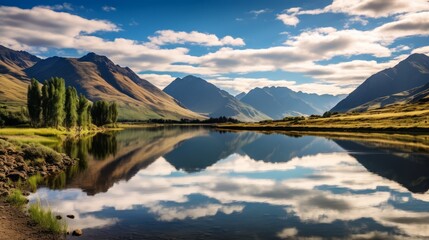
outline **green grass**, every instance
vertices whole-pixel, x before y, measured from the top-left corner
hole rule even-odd
[[[38,174],[31,176],[27,181],[27,182],[30,188],[33,192],[37,190],[37,187],[39,183],[43,182],[44,178],[39,174]]]
[[[7,196],[6,201],[9,203],[18,207],[23,207],[27,202],[27,200],[23,195],[21,191],[22,190],[17,189],[13,189],[10,194]]]
[[[38,225],[47,230],[56,233],[65,233],[67,230],[67,225],[65,221],[57,220],[55,216],[52,212],[50,208],[43,208],[39,202],[36,203],[30,204],[28,211],[30,218],[38,224]]]

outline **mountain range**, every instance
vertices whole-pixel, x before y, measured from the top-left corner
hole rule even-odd
[[[42,82],[52,77],[59,77],[64,78],[67,86],[72,86],[76,88],[78,92],[83,94],[91,101],[103,100],[110,101],[117,101],[119,110],[119,119],[126,120],[143,120],[155,118],[180,119],[182,118],[197,119],[205,118],[179,105],[176,100],[146,80],[142,79],[129,68],[116,65],[107,57],[98,55],[94,53],[90,53],[80,58],[51,57],[43,60],[28,53],[21,51],[15,51],[1,46],[0,55],[0,80],[2,92],[0,92],[0,100],[2,103],[25,104],[28,80],[34,78]]]
[[[235,118],[242,121],[258,121],[270,119],[270,117],[248,105],[240,101],[226,91],[220,89],[214,85],[201,78],[189,75],[183,78],[177,78],[166,87],[165,86],[164,91],[179,101],[185,107],[193,111],[209,117],[216,117],[223,116]]]
[[[392,68],[386,69],[375,74],[367,79],[357,88],[331,110],[333,112],[362,111],[397,104],[401,104],[412,103],[421,99],[425,99],[428,93],[429,73],[429,57],[423,54],[413,54]]]
[[[330,109],[346,96],[344,95],[339,95],[335,96],[326,94],[322,95],[305,93],[301,92],[296,92],[286,87],[265,87],[263,88],[254,88],[246,94],[240,96],[240,100],[245,103],[264,113],[274,119],[281,119],[287,116],[294,116],[318,114],[322,114]]]
[[[141,78],[128,67],[122,67],[112,62],[109,58],[91,52],[80,58],[53,57],[42,59],[24,51],[16,51],[0,45],[0,104],[11,110],[16,110],[26,105],[26,97],[27,87],[30,79],[34,78],[42,82],[52,77],[64,77],[67,86],[73,86],[91,101],[104,100],[117,102],[119,107],[119,120],[175,119],[202,119],[208,117],[232,117],[242,121],[257,121],[271,119],[281,119],[286,116],[321,114],[329,110],[333,112],[363,111],[394,106],[401,104],[405,106],[429,101],[429,57],[423,54],[413,54],[393,67],[379,72],[373,75],[366,80],[348,96],[342,95],[320,95],[297,92],[285,87],[271,87],[255,88],[246,93],[240,93],[235,97],[201,78],[190,76],[175,79],[162,91],[148,81]]]

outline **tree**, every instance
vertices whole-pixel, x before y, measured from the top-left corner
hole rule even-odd
[[[42,101],[42,96],[38,81],[34,79],[32,79],[29,86],[28,85],[27,100],[27,107],[31,126],[36,127],[40,126],[41,124]]]
[[[91,111],[91,115],[93,123],[98,126],[102,126],[106,124],[112,123],[114,124],[117,122],[118,114],[117,104],[114,102],[110,103],[110,104],[105,101],[96,101],[93,105]]]
[[[116,124],[118,117],[118,108],[116,102],[112,102],[109,107],[110,122],[114,124]]]
[[[82,128],[86,128],[90,123],[89,121],[88,114],[89,102],[83,94],[80,94],[77,107],[77,124],[82,130]]]
[[[66,91],[65,100],[65,108],[64,106],[65,112],[65,116],[64,125],[68,128],[72,128],[76,126],[77,125],[77,121],[78,115],[77,113],[78,97],[76,89],[73,87],[68,87]]]
[[[55,77],[45,81],[42,90],[42,111],[45,125],[51,127],[58,127],[63,125],[65,114],[64,108],[65,102],[65,84],[64,79]]]
[[[102,126],[108,123],[110,123],[111,118],[109,110],[109,104],[105,101],[96,101],[93,105],[91,111],[91,115],[93,123],[97,126]]]

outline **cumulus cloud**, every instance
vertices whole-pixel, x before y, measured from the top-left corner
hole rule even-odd
[[[101,20],[91,20],[67,13],[63,12],[56,12],[46,8],[39,7],[35,7],[31,9],[23,9],[15,7],[3,7],[0,7],[0,20],[2,23],[0,27],[0,42],[16,49],[28,49],[32,46],[41,47],[76,48],[75,44],[76,38],[83,34],[89,34],[100,31],[118,31],[119,27],[109,21]]]
[[[283,13],[277,15],[277,19],[281,21],[286,25],[295,26],[299,23],[299,21],[298,16],[297,18],[295,14],[291,14]]]
[[[176,79],[176,78],[168,74],[157,74],[152,73],[148,74],[139,74],[140,77],[147,80],[156,86],[161,89],[165,88],[169,84]]]
[[[391,22],[385,23],[374,29],[367,30],[324,28],[307,29],[296,35],[289,34],[283,45],[256,49],[235,49],[231,47],[245,46],[244,39],[228,36],[219,37],[215,35],[196,31],[188,32],[165,30],[158,31],[145,42],[122,38],[104,39],[93,34],[102,31],[120,31],[119,27],[110,21],[89,19],[63,12],[56,12],[50,9],[39,7],[24,9],[13,7],[0,7],[0,43],[17,50],[41,50],[51,48],[72,48],[82,52],[91,51],[107,56],[120,65],[130,67],[137,72],[164,72],[159,75],[143,74],[142,77],[147,78],[161,88],[174,79],[165,72],[203,75],[225,89],[241,91],[246,90],[253,85],[243,86],[257,82],[261,87],[278,84],[301,90],[322,93],[332,93],[330,87],[339,93],[345,93],[359,84],[372,74],[390,66],[398,61],[353,60],[321,65],[320,60],[330,60],[339,56],[347,56],[370,55],[374,57],[390,57],[393,52],[406,52],[406,48],[389,47],[399,38],[429,35],[429,11],[412,12],[394,16]],[[291,79],[270,79],[254,79],[236,78],[232,81],[223,81],[219,76],[235,73],[270,72],[276,70],[300,73],[316,80],[316,82],[298,85]],[[172,44],[189,44],[222,47],[214,51],[198,56],[189,54],[189,48],[183,47],[163,48]],[[298,8],[290,8],[282,14],[293,16],[309,11]],[[321,10],[312,10],[313,15]]]
[[[218,38],[216,35],[212,34],[203,33],[195,31],[190,32],[167,30],[158,30],[155,36],[148,37],[151,44],[159,46],[163,45],[172,44],[183,44],[187,43],[205,46],[222,46],[226,45],[237,46],[244,46],[245,44],[243,38],[234,38],[230,36],[226,36],[222,38]]]
[[[356,16],[350,20],[350,22],[359,22],[366,26],[367,21],[361,17],[374,18],[386,17],[406,13],[414,13],[429,10],[429,5],[427,0],[415,0],[411,1],[403,0],[391,0],[387,1],[373,0],[334,0],[331,4],[323,8],[308,10],[304,10],[296,7],[284,10],[289,14],[280,14],[285,20],[278,18],[278,19],[283,21],[287,25],[295,25],[299,22],[298,15],[316,15],[326,13],[343,13],[352,16]],[[289,24],[291,23],[297,23],[295,24]]]
[[[421,47],[413,50],[412,53],[420,53],[424,54],[429,55],[429,46],[423,46],[425,47]]]
[[[243,92],[248,92],[256,87],[264,88],[262,87],[286,87],[291,89],[295,91],[300,91],[309,93],[326,94],[347,94],[354,90],[355,84],[344,86],[340,83],[324,83],[320,82],[308,83],[302,83],[300,84],[295,81],[291,81],[278,79],[258,78],[247,78],[241,77],[233,78],[221,77],[217,77],[219,78],[210,79],[207,81],[222,89],[232,93],[237,94]]]

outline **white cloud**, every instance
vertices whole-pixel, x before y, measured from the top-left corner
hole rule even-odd
[[[257,17],[262,14],[264,14],[270,12],[270,10],[268,9],[261,9],[257,10],[253,10],[248,13],[250,13],[254,15],[256,17]]]
[[[373,0],[335,0],[322,10],[325,12],[344,13],[350,15],[364,16],[374,18],[385,17],[397,14],[415,12],[429,10],[429,5],[427,0],[415,0],[411,1],[405,0],[391,0],[387,1]]]
[[[112,6],[106,6],[108,5],[102,7],[102,9],[103,11],[108,12],[116,11],[116,8]]]
[[[405,0],[391,0],[387,1],[373,0],[334,0],[331,4],[321,9],[305,10],[296,7],[287,9],[283,13],[278,15],[277,19],[282,20],[285,25],[289,25],[296,26],[299,22],[298,15],[317,15],[325,13],[342,13],[353,17],[345,24],[345,28],[349,28],[352,23],[359,23],[365,26],[369,21],[363,18],[377,18],[393,16],[399,14],[416,13],[429,10],[429,5],[427,0],[415,0],[411,1]]]
[[[257,49],[236,49],[221,46],[245,46],[244,39],[228,36],[220,38],[215,35],[195,31],[187,32],[168,30],[160,30],[146,42],[122,38],[108,40],[91,34],[101,31],[120,31],[119,27],[108,21],[87,19],[64,12],[56,12],[46,8],[37,7],[30,9],[22,9],[15,7],[0,7],[0,43],[17,50],[41,50],[51,48],[74,48],[81,52],[91,51],[107,56],[120,65],[130,67],[137,72],[177,72],[185,74],[198,74],[211,79],[225,89],[240,90],[248,89],[254,81],[236,77],[237,83],[222,80],[219,76],[232,73],[241,73],[281,71],[301,73],[316,80],[314,83],[292,84],[293,79],[278,81],[267,79],[256,80],[259,86],[270,86],[275,83],[306,91],[322,93],[334,93],[329,88],[342,93],[349,91],[374,73],[387,67],[392,67],[396,61],[381,62],[374,60],[353,60],[321,65],[320,60],[329,60],[338,56],[370,55],[376,57],[390,57],[393,52],[407,52],[406,47],[398,48],[390,47],[398,38],[429,35],[429,11],[394,16],[393,20],[374,29],[365,31],[353,29],[340,30],[333,28],[325,28],[307,29],[297,35],[288,35],[284,45]],[[200,56],[190,55],[188,47],[162,48],[167,44],[192,44],[206,46],[217,46],[222,48]],[[173,78],[167,74],[143,74],[142,77],[146,77],[160,87],[169,83]],[[298,8],[291,8],[283,14],[294,16],[304,11]]]
[[[286,25],[295,26],[299,23],[299,19],[294,15],[296,14],[290,14],[282,13],[277,15],[277,19],[281,21]]]
[[[423,46],[425,47],[421,47],[413,50],[412,53],[422,53],[428,55],[429,55],[429,46]]]
[[[32,46],[39,47],[76,48],[75,40],[82,34],[89,34],[100,31],[118,31],[119,29],[116,25],[110,22],[102,20],[91,20],[67,13],[63,12],[56,12],[46,8],[36,7],[29,9],[22,9],[15,7],[0,7],[0,20],[2,23],[0,26],[0,42],[15,49],[31,49]]]
[[[164,88],[177,78],[167,74],[154,74],[150,73],[152,74],[138,74],[142,79],[146,79],[147,80],[159,88],[162,89]]]
[[[284,229],[276,235],[280,238],[283,239],[295,237],[298,233],[298,230],[295,228],[286,228]]]
[[[200,206],[187,208],[181,207],[165,207],[161,205],[157,204],[158,205],[149,205],[149,212],[157,216],[159,220],[164,221],[183,220],[188,218],[192,219],[196,219],[204,217],[214,216],[219,213],[230,214],[237,212],[242,212],[245,206],[241,205],[236,205],[226,206],[219,204],[208,204]]]
[[[248,92],[252,89],[256,87],[286,87],[291,89],[295,91],[301,91],[309,93],[326,94],[347,94],[354,90],[355,84],[348,86],[342,86],[341,83],[324,83],[320,82],[308,83],[304,83],[300,84],[294,81],[282,80],[273,80],[265,78],[244,78],[242,77],[234,78],[218,77],[220,78],[210,79],[207,81],[231,93],[236,94],[243,92]]]
[[[364,26],[366,26],[369,22],[368,20],[363,18],[364,17],[356,16],[354,17],[353,17],[349,19],[348,20],[345,25],[344,28],[350,28],[350,25],[356,24],[356,23],[360,24]]]
[[[151,44],[158,46],[169,44],[183,44],[187,43],[200,45],[207,46],[222,46],[226,45],[237,46],[244,46],[245,44],[243,39],[239,38],[234,38],[230,36],[226,36],[220,39],[216,35],[212,34],[203,33],[195,31],[189,32],[178,31],[168,30],[158,30],[155,36],[148,37]]]

